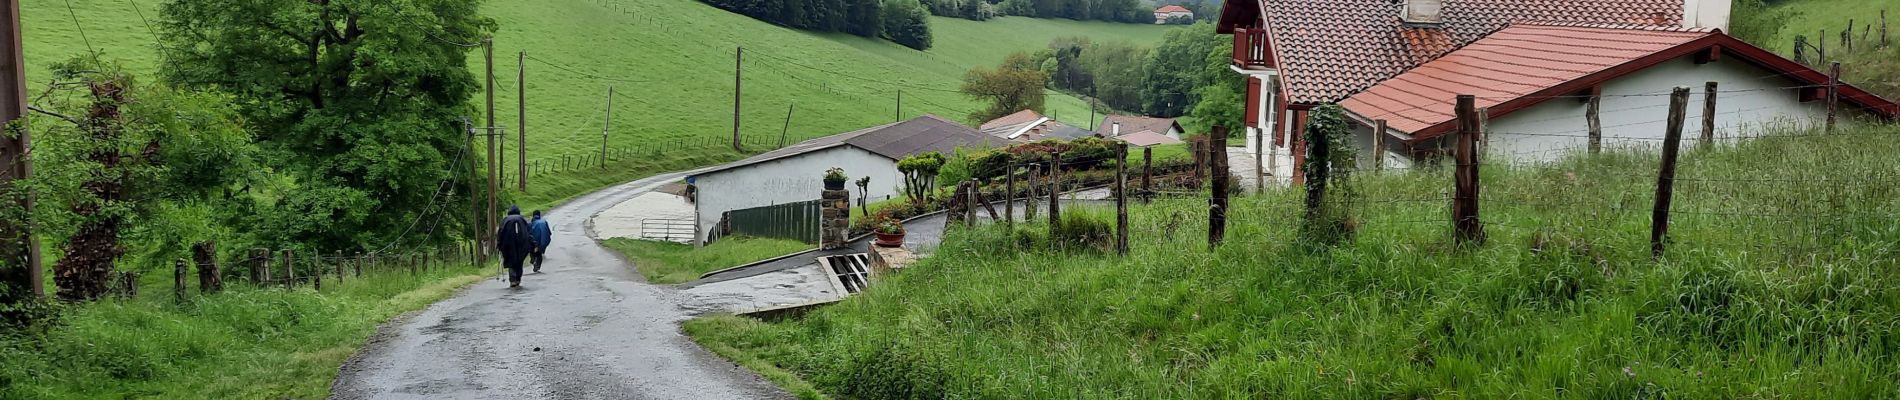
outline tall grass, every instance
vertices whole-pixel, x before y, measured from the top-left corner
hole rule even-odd
[[[1652,152],[1632,150],[1547,165],[1487,168],[1483,177],[1487,243],[1461,251],[1451,246],[1448,213],[1449,171],[1424,170],[1363,178],[1354,241],[1318,252],[1297,243],[1300,194],[1286,190],[1234,201],[1226,244],[1207,252],[1203,199],[1162,200],[1133,209],[1132,256],[1026,248],[996,226],[953,232],[939,252],[853,298],[788,322],[762,322],[727,316],[691,321],[687,333],[742,352],[796,375],[825,393],[850,398],[1883,398],[1900,395],[1900,279],[1892,275],[1900,255],[1899,197],[1891,184],[1900,181],[1900,130],[1883,125],[1827,136],[1766,138],[1710,151],[1685,151],[1668,252],[1660,261],[1650,258],[1648,236],[1657,161]]]
[[[240,398],[324,398],[341,364],[383,322],[403,312],[418,309],[453,293],[456,289],[485,277],[491,271],[455,267],[431,270],[415,277],[404,271],[379,272],[338,284],[327,282],[324,291],[253,288],[239,283],[219,295],[195,295],[181,304],[161,295],[70,306],[59,323],[43,332],[0,332],[0,399],[95,398],[231,399]]]

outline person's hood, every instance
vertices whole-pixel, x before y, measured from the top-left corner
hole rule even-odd
[[[508,209],[507,215],[519,215],[521,214],[520,210],[518,206],[510,206],[509,211]]]

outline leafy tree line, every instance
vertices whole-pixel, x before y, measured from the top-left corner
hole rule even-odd
[[[931,48],[932,40],[927,18],[933,10],[917,0],[701,0],[712,6],[775,24],[798,29],[822,32],[843,32],[865,37],[880,37],[914,49],[922,50]]]
[[[1079,20],[1095,20],[1136,23],[1154,23],[1153,8],[1147,6],[1138,0],[1002,0],[995,7],[1000,14],[1018,16],[1046,18],[1063,18]]]
[[[1106,108],[1158,117],[1189,117],[1194,131],[1204,131],[1216,123],[1238,127],[1242,122],[1245,97],[1244,77],[1227,69],[1231,59],[1230,39],[1215,34],[1213,23],[1203,22],[1167,31],[1162,43],[1151,49],[1123,42],[1100,43],[1084,38],[1060,38],[1052,41],[1048,48],[1031,53],[1020,52],[1012,55],[996,68],[977,68],[966,74],[962,90],[965,95],[987,102],[989,106],[972,114],[972,120],[989,120],[1025,109],[1042,110],[1046,90],[1058,90],[1093,98]]]
[[[3,192],[32,194],[40,201],[31,213],[32,229],[56,251],[47,251],[58,298],[82,302],[104,296],[121,271],[161,272],[196,248],[218,248],[230,261],[249,248],[295,249],[307,255],[426,247],[447,243],[468,230],[470,187],[482,177],[467,154],[463,117],[477,114],[469,102],[483,89],[466,62],[480,40],[494,32],[495,22],[478,14],[480,3],[462,0],[338,0],[213,2],[173,0],[162,5],[156,20],[163,60],[155,80],[142,80],[95,53],[52,65],[54,80],[34,101],[35,177]],[[18,218],[22,210],[0,209],[0,215]]]

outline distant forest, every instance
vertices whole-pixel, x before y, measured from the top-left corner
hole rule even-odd
[[[1006,15],[1138,23],[1153,23],[1152,9],[1139,0],[827,0],[701,0],[712,6],[783,26],[821,32],[845,32],[866,37],[880,37],[919,50],[929,49],[932,41],[927,16],[932,15],[977,20],[983,20]],[[1187,5],[1198,13],[1207,13],[1203,5],[1212,2],[1189,0],[1169,3]]]

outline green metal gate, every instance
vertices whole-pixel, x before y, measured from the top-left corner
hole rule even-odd
[[[813,200],[731,211],[726,214],[726,234],[733,235],[794,240],[810,244],[817,244],[820,236],[819,230],[821,211],[819,200]]]

